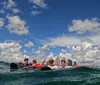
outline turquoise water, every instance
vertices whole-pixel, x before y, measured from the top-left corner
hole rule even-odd
[[[62,70],[48,71],[39,71],[41,70],[34,71],[33,69],[27,70],[18,70],[11,72],[8,70],[9,68],[8,69],[4,68],[6,65],[3,67],[2,65],[2,68],[0,68],[1,70],[2,69],[0,73],[0,85],[100,85],[100,69],[86,67],[82,67],[74,69],[66,69]],[[3,70],[7,70],[5,71],[3,73]]]

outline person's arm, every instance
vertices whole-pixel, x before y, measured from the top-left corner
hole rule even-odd
[[[34,66],[28,66],[28,68],[34,68]]]
[[[23,68],[34,68],[33,64],[32,66],[26,66]]]
[[[45,58],[41,64],[44,65],[44,64],[46,60]]]
[[[46,60],[45,58],[40,65],[40,68],[43,66]]]

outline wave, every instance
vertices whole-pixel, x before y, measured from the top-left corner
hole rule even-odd
[[[0,61],[0,68],[8,68],[9,67],[10,63],[2,61]]]
[[[62,70],[44,71],[29,69],[28,70],[22,69],[24,70],[20,69],[13,72],[10,72],[9,65],[10,67],[10,63],[5,62],[1,61],[0,62],[0,85],[19,85],[17,84],[22,85],[56,85],[54,84],[61,85],[100,85],[100,81],[99,83],[100,77],[100,68],[95,68],[91,66],[82,66],[78,68],[74,68],[70,69],[67,68]]]
[[[91,68],[87,67],[79,67],[81,68],[71,69],[58,70],[52,71],[42,71],[28,72],[18,73],[16,72],[12,73],[14,72],[6,73],[0,73],[0,85],[19,85],[17,84],[22,85],[56,85],[54,84],[61,85],[100,85],[100,81],[99,83],[100,77],[100,69]]]

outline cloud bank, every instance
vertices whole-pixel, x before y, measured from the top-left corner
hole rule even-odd
[[[22,46],[20,45],[21,44],[15,41],[10,41],[8,42],[0,43],[0,61],[11,62],[22,62],[23,60],[26,56],[24,56],[24,55],[21,51]]]
[[[68,29],[70,32],[75,32],[79,34],[82,34],[90,32],[91,33],[98,33],[96,32],[100,31],[100,21],[99,23],[100,20],[97,18],[92,18],[91,20],[87,19],[83,20],[79,19],[80,20],[73,20],[72,22],[72,26],[69,26]]]

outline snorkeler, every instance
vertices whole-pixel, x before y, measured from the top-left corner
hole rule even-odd
[[[56,65],[54,65],[54,60],[52,58],[47,62],[49,63],[48,67],[52,69],[58,69],[58,66]]]
[[[62,57],[61,62],[61,66],[58,67],[61,68],[68,68],[68,65],[66,63],[66,58],[64,57]]]
[[[37,63],[36,59],[33,59],[33,62],[31,67],[29,68],[34,68],[38,69],[43,67],[46,60],[45,58],[42,62],[43,63],[37,64]]]
[[[74,67],[77,68],[80,66],[75,60],[74,63]]]
[[[66,64],[66,60],[61,60],[61,66],[58,68],[66,68],[67,67]]]
[[[64,56],[61,61],[61,66],[58,67],[61,68],[72,68],[73,67],[72,64],[72,60],[68,59],[67,63],[66,61],[66,58]]]
[[[23,63],[24,67],[27,67],[29,65],[28,62],[29,59],[27,58],[25,58]]]
[[[20,62],[17,64],[15,63],[11,63],[10,65],[10,69],[14,69],[27,68],[29,65],[28,60],[30,59],[26,58],[25,57],[24,62]]]

